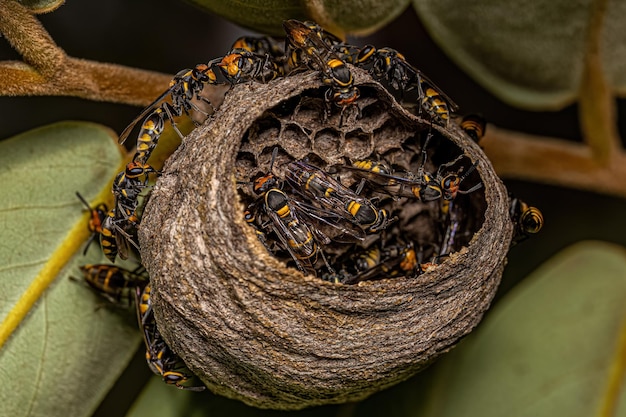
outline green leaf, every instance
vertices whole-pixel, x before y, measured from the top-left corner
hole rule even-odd
[[[192,3],[205,10],[223,17],[241,26],[269,35],[284,35],[282,24],[283,20],[292,19],[306,20],[309,17],[300,0],[244,0],[240,1],[224,0],[188,0]]]
[[[316,21],[329,30],[340,35],[345,34],[367,35],[379,29],[400,15],[405,10],[408,5],[410,0],[364,0],[357,1],[313,0],[309,0],[304,3],[311,19]]]
[[[125,417],[142,417],[147,416],[170,417],[180,417],[231,416],[262,417],[277,416],[307,417],[350,416],[349,412],[341,412],[347,406],[324,406],[289,412],[261,409],[249,406],[239,401],[216,395],[206,391],[200,392],[185,391],[177,389],[170,385],[166,385],[159,376],[154,376],[146,385]]]
[[[176,388],[163,382],[160,377],[155,375],[147,384],[125,417],[141,417],[148,416],[171,417],[178,417],[183,415],[186,417],[200,417],[205,415],[206,408],[193,406],[194,397],[202,396],[205,400],[208,393],[201,393],[176,389]]]
[[[448,416],[481,417],[498,416],[551,416],[614,416],[619,403],[624,404],[626,387],[622,384],[626,367],[626,314],[624,301],[626,297],[626,252],[623,247],[597,242],[583,242],[568,248],[553,258],[502,299],[474,333],[437,365],[433,386],[426,409],[413,415],[443,417]]]
[[[188,0],[202,8],[221,16],[244,27],[269,35],[284,36],[282,22],[289,19],[308,20],[314,20],[330,31],[339,36],[347,34],[365,34],[370,33],[397,17],[406,8],[410,0],[394,0],[390,1],[378,0],[359,1],[355,0],[343,1],[330,1],[308,0],[304,1],[288,0],[243,0],[239,1],[227,0]]]
[[[461,3],[451,0],[413,0],[413,4],[430,34],[443,50],[466,72],[487,89],[502,100],[513,105],[533,110],[548,110],[559,109],[575,101],[586,99],[586,94],[581,94],[581,85],[586,82],[584,75],[587,58],[593,60],[596,51],[600,51],[601,65],[606,79],[612,86],[612,90],[626,90],[626,53],[623,23],[626,13],[625,2],[612,1],[606,2],[589,0],[580,2],[544,0],[528,2],[523,0],[466,2]]]
[[[82,246],[88,234],[85,211],[75,194],[77,190],[90,202],[97,194],[110,195],[110,182],[122,164],[122,156],[113,132],[96,124],[77,122],[63,122],[30,131],[0,143],[0,229],[4,232],[0,246],[0,291],[2,298],[0,309],[0,376],[4,382],[0,391],[0,416],[87,416],[91,414],[131,358],[141,340],[134,321],[134,312],[121,309],[97,308],[105,303],[81,282],[70,281],[67,276],[80,276],[77,265],[103,261],[101,250],[94,244],[87,257],[82,257]]]
[[[59,7],[64,4],[65,0],[19,0],[19,3],[30,10],[31,12],[36,14],[47,13],[55,10]]]

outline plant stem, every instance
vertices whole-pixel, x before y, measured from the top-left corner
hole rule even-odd
[[[53,40],[35,16],[21,4],[13,0],[0,0],[0,32],[23,58],[25,62],[8,61],[0,62],[0,95],[15,96],[24,95],[74,96],[87,99],[144,106],[148,104],[167,88],[171,76],[159,73],[131,68],[119,65],[96,62],[69,57]]]
[[[490,125],[488,129],[488,133],[480,142],[499,176],[509,178],[538,182],[601,193],[610,194],[626,198],[626,153],[621,150],[614,151],[612,155],[612,163],[608,165],[601,163],[595,156],[590,146],[555,138],[534,136],[506,130]]]

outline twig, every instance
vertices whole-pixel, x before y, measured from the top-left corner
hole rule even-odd
[[[167,88],[171,76],[155,72],[135,69],[119,65],[96,62],[69,57],[52,39],[46,30],[31,12],[15,0],[0,0],[0,32],[23,57],[24,62],[8,61],[0,62],[0,95],[16,96],[27,95],[73,96],[93,100],[129,104],[142,106],[148,104]]]
[[[487,130],[488,134],[480,142],[499,176],[504,178],[521,179],[614,195],[626,198],[626,153],[622,150],[616,150],[613,154],[609,165],[605,164],[597,160],[588,145],[569,142],[561,139],[546,137],[541,137],[509,131],[490,125]]]

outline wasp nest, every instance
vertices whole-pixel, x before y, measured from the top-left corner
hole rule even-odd
[[[450,348],[475,327],[492,300],[500,279],[512,234],[507,192],[480,148],[455,126],[442,128],[409,113],[364,71],[353,69],[361,95],[356,107],[348,107],[342,114],[336,106],[327,118],[323,92],[318,73],[307,72],[266,83],[235,84],[214,116],[186,138],[167,163],[147,205],[139,233],[142,259],[151,276],[155,316],[165,341],[213,392],[264,408],[289,409],[359,400],[412,376]],[[382,157],[391,164],[409,170],[417,167],[425,137],[432,135],[427,164],[443,163],[464,154],[477,169],[463,181],[466,188],[482,181],[483,188],[465,195],[467,210],[463,247],[416,277],[372,280],[351,285],[330,282],[302,273],[283,259],[270,255],[242,215],[252,196],[244,182],[268,170],[274,147],[279,149],[273,170],[279,176],[287,162],[307,158],[312,164],[327,169],[356,159]],[[433,240],[437,226],[431,205],[408,200],[388,199],[387,207],[400,217],[389,229],[386,239],[409,239],[422,246]],[[346,249],[339,248],[330,258],[341,259]]]

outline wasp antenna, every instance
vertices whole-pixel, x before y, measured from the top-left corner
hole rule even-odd
[[[90,210],[92,210],[91,206],[90,205],[82,195],[78,192],[75,193],[75,194],[86,207]]]
[[[462,181],[470,174],[475,170],[478,164],[478,160],[477,162],[473,163],[470,167],[460,178],[461,182]]]

